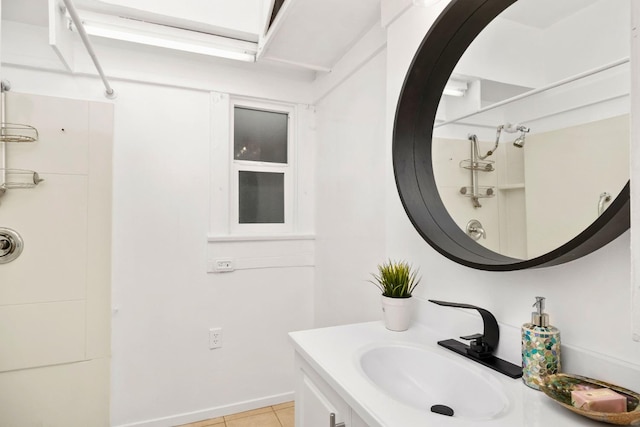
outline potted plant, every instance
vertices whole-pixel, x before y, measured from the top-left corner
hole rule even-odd
[[[385,325],[387,329],[395,331],[403,331],[408,329],[411,320],[413,301],[411,298],[413,291],[420,282],[421,278],[417,276],[417,271],[412,268],[406,261],[389,261],[378,265],[378,274],[372,274],[374,280],[369,280],[380,289],[382,293],[382,308]]]

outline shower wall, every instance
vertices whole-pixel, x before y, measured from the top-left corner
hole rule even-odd
[[[559,246],[578,234],[598,218],[598,201],[601,194],[607,191],[614,199],[629,179],[629,143],[630,137],[629,114],[619,116],[538,134],[532,132],[525,147],[525,173],[527,216],[527,244],[529,257],[539,256]],[[545,173],[535,172],[541,170],[541,164]]]
[[[7,92],[6,101],[7,122],[33,125],[40,132],[39,141],[32,143],[7,143],[7,168],[36,170],[45,181],[33,189],[9,190],[0,201],[0,226],[15,229],[24,238],[24,251],[14,262],[0,265],[0,349],[0,424],[4,427],[29,427],[34,426],[85,427],[109,425],[110,294],[111,222],[111,170],[113,121],[113,105],[106,103],[91,102]]]

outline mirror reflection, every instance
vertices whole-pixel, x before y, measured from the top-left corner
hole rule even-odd
[[[519,0],[488,25],[466,51],[451,76],[440,101],[433,133],[433,169],[440,196],[452,218],[472,239],[498,253],[520,259],[528,259],[545,254],[572,239],[592,223],[611,203],[629,180],[630,0]]]

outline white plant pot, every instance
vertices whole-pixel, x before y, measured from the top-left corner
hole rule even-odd
[[[413,309],[413,301],[412,297],[406,298],[393,298],[382,296],[382,308],[385,326],[388,329],[394,331],[404,331],[409,328],[411,321]]]

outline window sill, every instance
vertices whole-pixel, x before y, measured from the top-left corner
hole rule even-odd
[[[316,236],[312,234],[292,234],[290,235],[280,234],[278,235],[208,235],[207,238],[208,242],[212,243],[217,242],[251,242],[274,241],[287,241],[310,240],[315,240]]]

